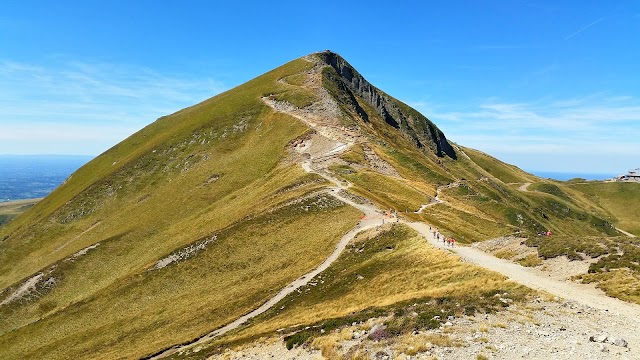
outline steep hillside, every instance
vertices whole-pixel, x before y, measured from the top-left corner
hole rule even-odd
[[[421,220],[434,225],[444,234],[467,243],[513,233],[531,235],[549,229],[562,236],[607,236],[618,234],[601,208],[585,209],[580,202],[562,192],[521,190],[521,185],[539,179],[481,153],[450,143],[441,130],[426,117],[368,83],[355,69],[337,54],[324,52],[297,59],[222,94],[158,120],[88,163],[53,193],[0,230],[0,358],[140,358],[198,338],[252,311],[335,254],[334,248],[344,236],[394,220]],[[503,305],[494,294],[520,299],[527,292],[497,274],[464,265],[425,244],[415,233],[401,226],[381,229],[351,245],[324,276],[331,279],[319,294],[308,285],[297,290],[311,292],[285,311],[264,313],[264,325],[248,331],[250,337],[300,322],[316,323],[371,309],[403,309],[416,298],[424,302],[425,317],[432,312],[432,304],[452,298],[458,305],[450,310],[472,314],[478,309],[493,311]],[[312,314],[303,313],[308,306],[318,310]],[[413,323],[397,330],[408,332]],[[348,282],[335,273],[348,274]]]
[[[289,143],[308,132],[307,127],[290,117],[273,111],[261,102],[261,96],[282,87],[276,79],[305,70],[311,64],[304,60],[297,60],[210,100],[156,121],[77,171],[68,182],[19,218],[0,229],[0,284],[2,291],[0,351],[3,358],[43,357],[66,358],[99,351],[104,358],[112,358],[115,350],[120,356],[133,357],[191,338],[246,312],[285,284],[322,261],[342,235],[358,221],[358,211],[315,191],[326,183],[321,177],[306,174],[297,162],[290,161]]]

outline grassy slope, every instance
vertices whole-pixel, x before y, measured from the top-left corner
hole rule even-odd
[[[421,219],[439,227],[445,235],[457,237],[463,243],[483,240],[513,233],[530,234],[549,229],[557,233],[569,235],[590,236],[613,233],[602,218],[604,213],[581,210],[583,204],[570,198],[536,191],[520,192],[511,183],[537,182],[538,178],[481,152],[457,146],[458,159],[439,158],[429,149],[420,149],[394,129],[386,124],[373,108],[362,99],[356,98],[358,104],[367,114],[368,122],[363,121],[355,109],[343,104],[342,108],[369,137],[368,146],[397,170],[403,179],[378,174],[367,170],[356,170],[356,166],[346,169],[334,168],[336,174],[355,184],[354,191],[371,199],[384,208],[395,208],[411,219]],[[429,207],[419,215],[412,213],[422,205],[429,202],[438,187],[442,188],[439,197],[447,202]],[[361,165],[366,162],[360,151],[356,150],[342,156],[348,162]],[[339,98],[350,98],[346,95],[340,95],[340,86],[331,85],[330,69],[323,82]],[[394,100],[399,108],[407,108],[404,104]],[[447,188],[442,187],[454,183],[461,186]]]
[[[108,151],[75,173],[69,181],[40,203],[0,231],[0,286],[3,298],[12,293],[23,280],[40,271],[55,278],[56,286],[52,290],[38,289],[42,296],[0,307],[3,320],[0,330],[0,358],[42,357],[45,353],[54,358],[116,356],[136,357],[199,335],[251,309],[292,279],[311,269],[329,254],[342,233],[355,224],[359,213],[349,207],[331,206],[315,214],[293,214],[286,208],[267,216],[265,212],[322,186],[321,179],[305,174],[297,164],[283,163],[285,145],[308,130],[296,120],[272,111],[260,102],[261,95],[281,90],[277,78],[303,71],[310,63],[297,60],[223,94],[159,120]],[[159,259],[178,249],[215,234],[228,234],[188,261],[156,272],[145,271]],[[98,247],[71,261],[71,254],[98,242]],[[250,228],[251,221],[257,221],[259,229]]]
[[[640,198],[640,184],[636,183],[631,183],[613,182],[609,183],[597,182],[589,182],[585,183],[566,183],[565,187],[584,194],[588,200],[596,204],[608,212],[616,225],[622,229],[634,234],[640,237],[640,207],[637,205]]]
[[[523,288],[505,280],[502,276],[459,261],[456,256],[428,245],[421,236],[406,226],[393,224],[382,231],[359,234],[333,266],[299,292],[293,293],[260,317],[253,320],[249,326],[227,335],[213,344],[218,345],[255,338],[283,328],[301,329],[309,325],[317,324],[326,329],[375,316],[402,313],[404,308],[416,303],[427,305],[411,308],[419,313],[412,321],[424,318],[431,321],[434,312],[446,319],[441,310],[460,316],[462,312],[471,313],[480,309],[501,308],[500,304],[495,304],[495,294],[509,292],[511,297],[520,298],[525,292]],[[427,324],[401,323],[407,319],[394,319],[388,321],[389,327],[396,327],[398,332],[413,331],[413,325],[422,328]],[[192,358],[204,358],[203,353],[192,354]],[[314,332],[319,333],[319,328],[315,328]]]
[[[191,339],[233,320],[254,308],[289,282],[312,268],[328,255],[333,246],[329,246],[354,224],[354,210],[348,206],[312,207],[309,212],[305,210],[306,202],[283,208],[275,212],[239,224],[218,234],[218,239],[190,260],[170,265],[163,269],[130,276],[97,293],[92,298],[74,304],[35,323],[6,334],[0,338],[0,352],[3,358],[101,358],[108,359],[118,357],[134,358],[156,351],[160,348]],[[95,263],[98,253],[94,253],[73,264],[78,270]]]
[[[0,300],[13,291],[19,283],[41,269],[58,281],[55,288],[37,299],[0,307],[0,358],[44,357],[137,357],[202,334],[252,309],[290,280],[307,271],[328,254],[341,234],[357,221],[358,211],[323,200],[309,214],[296,205],[269,212],[283,203],[309,193],[323,185],[321,179],[304,173],[298,165],[285,163],[285,145],[308,130],[294,119],[270,110],[259,99],[267,93],[304,107],[313,94],[291,90],[304,81],[298,74],[310,64],[300,59],[207,101],[158,120],[76,172],[70,181],[29,211],[0,231]],[[366,102],[356,99],[369,115],[370,123],[363,123],[354,112],[350,118],[371,136],[368,146],[397,169],[404,180],[364,170],[334,169],[355,184],[354,191],[371,198],[383,207],[414,210],[435,195],[435,189],[455,182],[461,186],[442,189],[440,196],[448,203],[435,205],[418,215],[408,212],[406,217],[426,220],[466,243],[518,231],[531,233],[544,228],[568,236],[607,235],[601,220],[579,208],[589,202],[586,196],[576,201],[573,189],[536,184],[533,191],[524,194],[506,183],[536,180],[516,168],[469,149],[455,161],[420,150],[384,122]],[[282,313],[272,313],[249,334],[253,335],[298,322],[312,323],[373,307],[388,306],[414,298],[454,296],[470,306],[485,291],[512,289],[503,279],[435,253],[407,229],[396,228],[373,241],[354,244],[342,263],[327,271],[327,284],[320,293],[311,288]],[[215,234],[219,238],[196,256],[158,271],[147,271],[159,258]],[[67,261],[74,252],[99,242],[99,246],[78,259]],[[344,157],[353,163],[364,162],[363,154],[356,149]],[[353,246],[364,245],[365,252],[358,253]],[[291,86],[275,81],[284,77]],[[357,274],[365,278],[356,282]]]
[[[471,158],[471,160],[485,171],[501,181],[505,183],[522,183],[535,181],[536,177],[523,171],[515,166],[503,162],[477,150],[469,148],[463,148],[465,154]]]
[[[29,209],[41,199],[32,199],[26,200],[15,201],[0,203],[0,227],[4,225]]]

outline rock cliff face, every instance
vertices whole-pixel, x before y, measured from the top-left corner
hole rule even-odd
[[[336,85],[344,91],[347,98],[345,100],[349,101],[357,113],[365,122],[369,121],[366,111],[359,106],[354,96],[358,96],[375,109],[378,115],[389,125],[402,132],[404,136],[413,141],[418,148],[430,148],[439,157],[448,156],[453,159],[457,158],[456,152],[448,142],[442,131],[428,119],[417,111],[389,96],[372,85],[345,60],[339,55],[330,51],[325,51],[317,54],[320,60],[334,69],[339,78],[331,80],[338,81]]]

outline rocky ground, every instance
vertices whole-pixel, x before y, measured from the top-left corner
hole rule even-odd
[[[353,325],[320,337],[310,344],[287,351],[282,339],[274,338],[247,345],[241,348],[227,350],[210,359],[320,359],[323,353],[331,358],[362,359],[559,359],[640,359],[640,344],[635,330],[640,328],[640,319],[623,318],[604,311],[561,300],[546,300],[539,298],[527,305],[512,305],[504,311],[494,314],[480,314],[473,317],[451,318],[438,329],[421,331],[394,338],[386,338],[376,341],[374,335],[383,327],[384,319],[371,319],[366,323]]]

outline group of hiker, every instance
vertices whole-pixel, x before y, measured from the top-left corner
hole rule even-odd
[[[440,233],[437,228],[435,229],[429,227],[435,240],[438,241],[442,240],[443,244],[448,247],[454,247],[455,245],[455,239],[452,237],[447,237]]]

